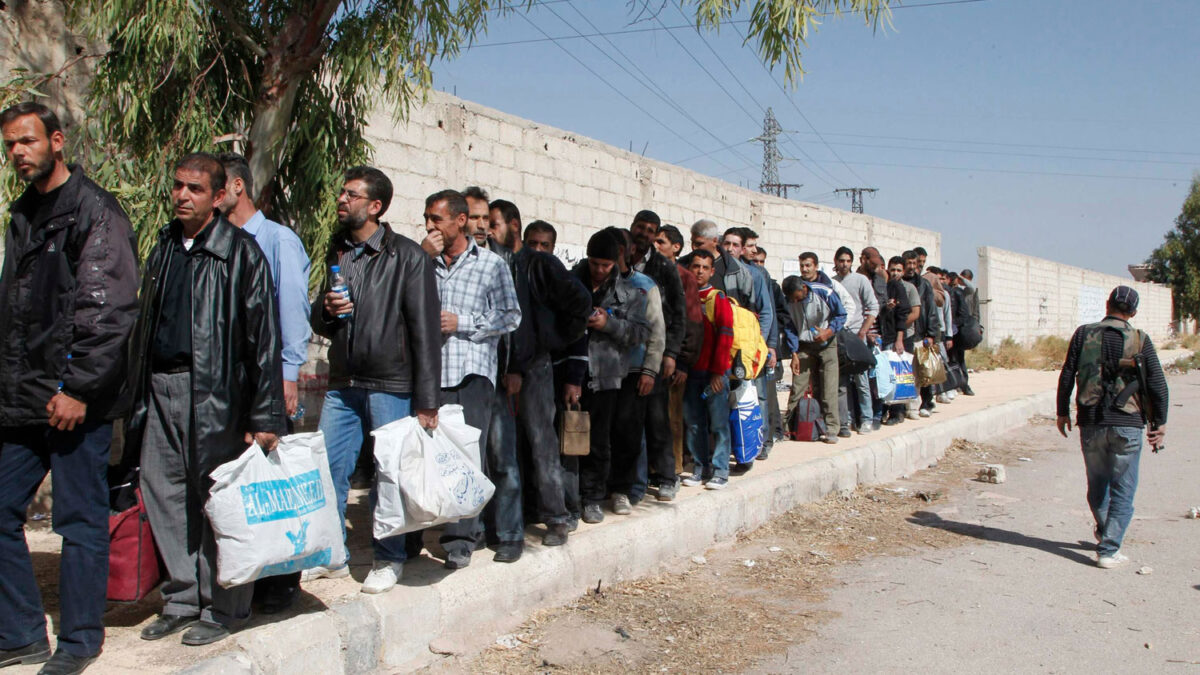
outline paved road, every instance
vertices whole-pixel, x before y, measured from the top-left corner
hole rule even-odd
[[[906,557],[875,557],[846,568],[826,605],[841,616],[819,627],[815,635],[757,669],[764,672],[902,672],[915,673],[1012,672],[1053,673],[1100,672],[1197,672],[1200,644],[1200,521],[1184,518],[1191,506],[1200,506],[1195,439],[1200,431],[1200,373],[1170,379],[1172,402],[1166,452],[1143,455],[1135,518],[1123,549],[1134,562],[1117,570],[1096,569],[1077,432],[1066,441],[1047,425],[1018,432],[1037,447],[1030,461],[1009,466],[1006,485],[971,484],[928,509],[930,526],[946,525],[964,533],[965,546],[925,551]],[[1137,574],[1144,565],[1153,569],[1150,575]]]

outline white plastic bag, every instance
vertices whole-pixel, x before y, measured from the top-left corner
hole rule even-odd
[[[476,516],[494,493],[494,486],[480,470],[480,430],[466,425],[460,405],[447,405],[440,408],[437,428],[431,433],[421,427],[415,417],[398,420],[373,431],[378,485],[373,531],[375,538],[382,538]]]
[[[211,475],[215,482],[205,509],[216,536],[218,582],[225,587],[241,585],[259,578],[295,572],[318,566],[337,567],[347,562],[335,492],[330,473],[323,434],[315,432],[288,436],[281,439],[277,448],[265,457],[258,444],[252,444],[241,456],[215,469]]]

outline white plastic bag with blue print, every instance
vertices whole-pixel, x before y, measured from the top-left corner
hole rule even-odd
[[[216,537],[218,583],[227,588],[251,582],[259,578],[296,572],[315,567],[339,567],[346,561],[336,497],[330,473],[323,434],[316,432],[282,437],[276,449],[267,455],[254,443],[238,458],[220,466],[210,475],[214,481],[205,510]]]
[[[446,405],[439,408],[438,427],[431,432],[421,427],[415,417],[400,419],[373,431],[378,486],[374,518],[373,535],[378,539],[472,517],[480,513],[494,492],[494,486],[481,470],[480,430],[466,424],[461,405]]]

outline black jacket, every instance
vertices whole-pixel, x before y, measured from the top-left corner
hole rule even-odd
[[[54,203],[39,210],[40,196],[31,185],[11,206],[12,221],[5,236],[4,265],[0,285],[0,427],[48,423],[47,405],[61,382],[64,393],[87,404],[87,420],[111,420],[123,415],[126,401],[119,396],[126,368],[126,345],[137,315],[137,271],[136,242],[127,215],[113,197],[87,178],[79,167],[71,167],[71,177],[59,188]]]
[[[562,351],[585,335],[587,320],[593,309],[591,294],[577,276],[572,274],[557,257],[527,247],[512,255],[511,263],[522,319],[516,331],[509,336],[512,347],[507,372],[523,374],[533,359],[543,355]]]
[[[286,433],[282,378],[281,336],[273,282],[268,262],[252,236],[218,215],[210,224],[191,265],[192,315],[192,367],[191,371],[192,441],[189,480],[201,481],[222,464],[238,457],[246,448],[243,437],[246,432]],[[149,407],[152,352],[160,314],[174,308],[161,306],[161,296],[166,280],[164,274],[172,246],[174,223],[160,231],[158,242],[147,259],[140,297],[140,313],[131,344],[130,390],[133,395],[133,409],[127,426],[125,451],[128,457],[139,453]],[[197,486],[207,492],[208,483],[198,482]]]
[[[651,247],[649,258],[641,272],[653,280],[659,288],[666,329],[664,356],[678,359],[681,350],[686,328],[686,309],[683,291],[676,264],[663,256]]]
[[[372,390],[412,394],[413,410],[436,409],[440,406],[441,357],[440,303],[433,261],[416,243],[393,232],[386,223],[380,223],[384,231],[381,252],[371,255],[350,293],[355,308],[351,317],[343,321],[324,312],[324,296],[330,289],[329,277],[312,305],[311,324],[314,332],[333,341],[328,350],[329,368],[329,388],[360,387]],[[345,231],[334,232],[326,258],[326,266],[338,264],[341,254],[348,250]]]

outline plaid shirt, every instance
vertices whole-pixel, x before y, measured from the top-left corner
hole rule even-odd
[[[465,251],[447,265],[444,256],[435,257],[435,268],[442,311],[458,315],[458,331],[443,336],[441,388],[457,387],[470,375],[482,375],[495,385],[498,366],[497,359],[498,343],[501,335],[514,331],[520,323],[521,314],[511,272],[500,256],[478,246],[472,239]]]

